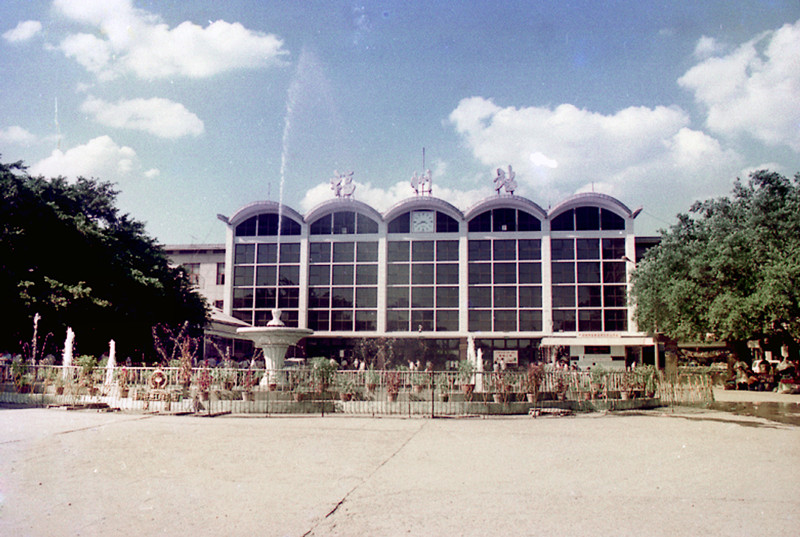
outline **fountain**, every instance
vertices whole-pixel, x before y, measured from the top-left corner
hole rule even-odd
[[[115,342],[112,338],[109,342],[109,357],[107,363],[104,384],[109,387],[113,382],[114,374],[114,370],[116,366],[116,361]]]
[[[62,362],[63,367],[62,371],[62,375],[65,379],[71,377],[71,371],[70,367],[72,364],[74,339],[75,335],[71,327],[68,327],[67,330]]]
[[[294,345],[301,339],[312,334],[314,330],[303,328],[287,327],[280,319],[281,309],[272,309],[272,318],[266,326],[256,327],[243,327],[237,329],[237,333],[252,340],[256,346],[262,349],[265,361],[266,374],[261,381],[261,385],[265,386],[269,384],[275,371],[283,368],[285,355],[289,346]]]

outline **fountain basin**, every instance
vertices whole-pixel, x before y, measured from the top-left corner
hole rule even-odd
[[[266,326],[258,327],[242,327],[237,329],[237,333],[252,340],[256,346],[262,349],[265,361],[266,374],[261,381],[262,386],[268,384],[271,380],[272,371],[283,369],[286,352],[289,346],[297,344],[302,338],[313,334],[313,330],[304,328],[287,327],[280,320],[280,311],[273,311],[273,318]]]

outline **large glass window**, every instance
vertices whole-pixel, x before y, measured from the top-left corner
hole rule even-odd
[[[311,235],[330,235],[373,234],[378,232],[378,222],[367,216],[353,211],[339,211],[321,217],[311,222],[309,229]]]

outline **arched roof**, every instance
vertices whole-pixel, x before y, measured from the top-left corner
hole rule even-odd
[[[235,212],[229,219],[229,225],[234,227],[244,221],[253,216],[260,214],[278,214],[282,206],[278,202],[265,200],[254,202],[244,206]],[[284,204],[282,207],[281,214],[294,220],[301,224],[303,223],[304,219],[297,211]]]
[[[627,206],[615,198],[607,194],[588,192],[590,193],[581,193],[571,196],[560,202],[548,211],[548,218],[553,218],[566,210],[577,207],[584,206],[596,206],[607,209],[628,218],[636,216]]]
[[[512,195],[500,195],[487,198],[470,207],[464,214],[465,220],[469,221],[476,216],[488,210],[499,208],[512,208],[522,210],[542,220],[547,219],[547,212],[536,203],[526,198]]]
[[[349,198],[335,198],[319,204],[310,210],[305,216],[305,221],[309,223],[313,222],[319,218],[328,214],[340,211],[351,211],[363,214],[378,222],[383,220],[382,215],[372,207],[363,202]]]
[[[429,196],[414,196],[401,201],[396,204],[384,213],[384,219],[389,222],[404,212],[415,210],[423,210],[428,209],[437,210],[448,215],[457,220],[462,220],[463,218],[461,211],[451,204],[441,199]]]

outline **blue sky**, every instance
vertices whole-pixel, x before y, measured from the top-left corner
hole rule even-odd
[[[494,169],[513,165],[521,194],[546,208],[573,193],[593,190],[614,195],[631,208],[644,207],[636,223],[639,233],[651,233],[670,224],[696,200],[729,193],[734,179],[764,167],[792,176],[800,170],[800,5],[797,1],[611,2],[331,2],[63,0],[6,0],[0,4],[0,151],[4,162],[24,160],[32,174],[94,177],[116,183],[121,210],[146,223],[148,232],[164,244],[224,242],[224,226],[215,215],[229,215],[251,201],[279,198],[282,177],[285,202],[303,213],[334,195],[328,184],[335,171],[354,172],[355,197],[383,210],[413,194],[408,179],[422,168],[422,147],[433,176],[433,193],[463,210],[493,192]]]

